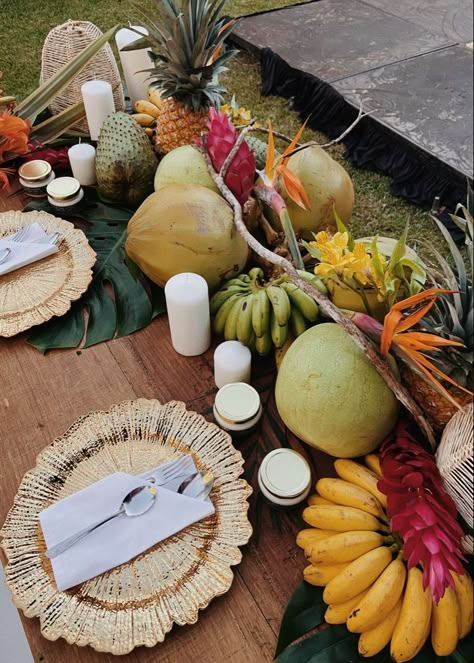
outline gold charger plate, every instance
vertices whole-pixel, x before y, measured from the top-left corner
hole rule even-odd
[[[240,547],[248,542],[252,529],[247,516],[248,498],[253,489],[240,477],[243,470],[243,456],[233,446],[229,435],[197,413],[186,410],[184,403],[174,401],[163,405],[155,400],[140,399],[117,404],[108,411],[93,412],[77,420],[65,434],[57,439],[38,456],[36,467],[24,476],[0,535],[8,563],[5,569],[6,580],[15,604],[27,617],[39,617],[42,634],[49,639],[65,638],[69,644],[88,645],[99,651],[122,655],[141,645],[151,647],[162,641],[175,623],[182,625],[197,622],[199,609],[205,608],[213,598],[228,591],[234,578],[231,567],[241,561]],[[176,457],[183,452],[190,452],[198,469],[213,471],[215,481],[211,494],[216,513],[192,525],[123,565],[64,592],[57,591],[37,515],[50,504],[69,495],[118,470],[138,474]]]
[[[0,214],[0,237],[10,235],[22,227],[37,222],[47,234],[58,232],[60,242],[57,253],[0,277],[0,337],[10,337],[48,320],[54,316],[64,315],[75,301],[85,292],[92,278],[92,267],[95,263],[96,255],[83,232],[74,228],[73,224],[42,211],[23,212],[11,211]]]

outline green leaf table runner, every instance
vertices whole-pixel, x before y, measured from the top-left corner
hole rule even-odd
[[[282,619],[276,653],[277,663],[361,663],[368,661],[375,663],[391,663],[389,645],[377,655],[369,658],[361,657],[358,652],[358,634],[350,633],[345,625],[327,625],[324,620],[324,614],[327,607],[322,598],[324,588],[313,586],[303,581],[296,589],[289,601]],[[436,655],[431,647],[429,640],[417,656],[410,660],[414,663],[470,663],[474,658],[474,631],[458,642],[457,649],[450,656],[442,657]],[[303,639],[302,638],[319,626],[319,631]]]
[[[127,335],[148,325],[156,316],[165,311],[164,291],[148,280],[125,254],[125,245],[128,221],[135,211],[104,202],[99,197],[95,189],[86,187],[83,205],[69,216],[66,210],[60,214],[84,232],[91,246],[97,254],[97,260],[93,268],[93,278],[87,291],[64,316],[54,318],[34,330],[27,341],[43,353],[54,348],[76,348],[84,340],[84,347]],[[58,212],[46,201],[35,201],[26,206],[25,211],[40,210],[59,216]]]

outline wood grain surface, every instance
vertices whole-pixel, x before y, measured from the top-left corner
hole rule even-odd
[[[188,407],[211,419],[215,387],[213,378],[212,349],[202,356],[187,359],[175,353],[171,346],[166,316],[161,316],[145,329],[127,337],[82,350],[53,351],[44,356],[26,343],[26,333],[11,339],[0,339],[0,524],[4,521],[24,473],[34,466],[37,454],[63,432],[80,416],[92,410],[106,409],[118,401],[140,397],[156,398],[163,402],[174,399],[185,401]],[[265,451],[261,444],[279,446],[282,440],[272,399],[275,370],[272,360],[255,364],[254,384],[262,391],[262,398],[273,411],[255,437],[245,442],[247,456],[246,471],[255,486],[249,509],[255,535],[243,551],[243,561],[235,570],[235,578],[229,593],[212,601],[193,626],[175,626],[163,643],[151,649],[141,647],[119,659],[124,663],[259,663],[272,662],[281,618],[287,601],[301,579],[305,558],[294,542],[295,533],[300,526],[299,511],[277,517],[259,498],[255,483],[255,471]],[[41,636],[38,619],[22,619],[35,663],[113,663],[115,656],[69,645],[63,640],[51,642]],[[22,209],[28,200],[22,195],[0,199],[0,212],[12,209]],[[319,468],[327,468],[331,461],[321,455],[313,454]],[[301,449],[296,439],[289,442]]]

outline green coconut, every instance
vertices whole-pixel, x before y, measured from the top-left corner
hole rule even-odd
[[[292,155],[286,165],[298,176],[304,188],[310,203],[310,209],[306,210],[300,207],[293,202],[287,193],[282,180],[278,181],[277,188],[286,202],[290,218],[295,231],[308,241],[313,239],[313,234],[335,224],[333,205],[342,221],[347,225],[350,220],[354,203],[354,192],[351,179],[345,169],[324,150],[317,146],[311,146]],[[272,224],[277,230],[281,230],[281,224],[277,214],[269,213]]]
[[[204,186],[219,194],[219,190],[209,174],[206,164],[202,155],[198,150],[190,145],[184,145],[173,150],[164,156],[157,168],[154,180],[154,189],[156,191],[172,184],[188,184]]]
[[[335,457],[350,458],[360,456],[374,451],[392,430],[398,418],[398,400],[367,357],[339,325],[332,323],[324,323],[309,329],[294,341],[285,355],[278,373],[275,393],[277,409],[284,423],[297,436],[307,443]]]
[[[150,195],[130,219],[127,230],[126,252],[147,276],[161,287],[174,275],[183,272],[194,272],[205,278],[211,290],[218,288],[223,281],[237,275],[244,269],[248,255],[248,246],[235,228],[232,209],[221,196],[203,186],[172,184]]]

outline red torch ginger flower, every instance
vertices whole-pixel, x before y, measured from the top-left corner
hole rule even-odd
[[[459,574],[464,574],[462,541],[463,533],[462,529],[456,520],[457,510],[454,502],[444,489],[442,479],[433,456],[423,449],[409,432],[407,422],[401,420],[396,429],[382,445],[380,452],[381,467],[383,476],[378,483],[379,490],[387,495],[387,512],[391,519],[391,529],[399,534],[403,541],[405,558],[410,569],[420,563],[423,567],[423,586],[430,588],[434,602],[438,603],[448,585],[454,588],[454,583],[449,570]]]
[[[210,120],[208,124],[209,132],[207,136],[207,149],[214,169],[219,172],[226,158],[236,142],[238,135],[237,131],[227,115],[211,108],[209,112]],[[242,206],[248,201],[253,185],[256,165],[253,153],[244,141],[230,164],[224,179],[225,183]],[[201,141],[197,140],[197,145],[201,146]]]

